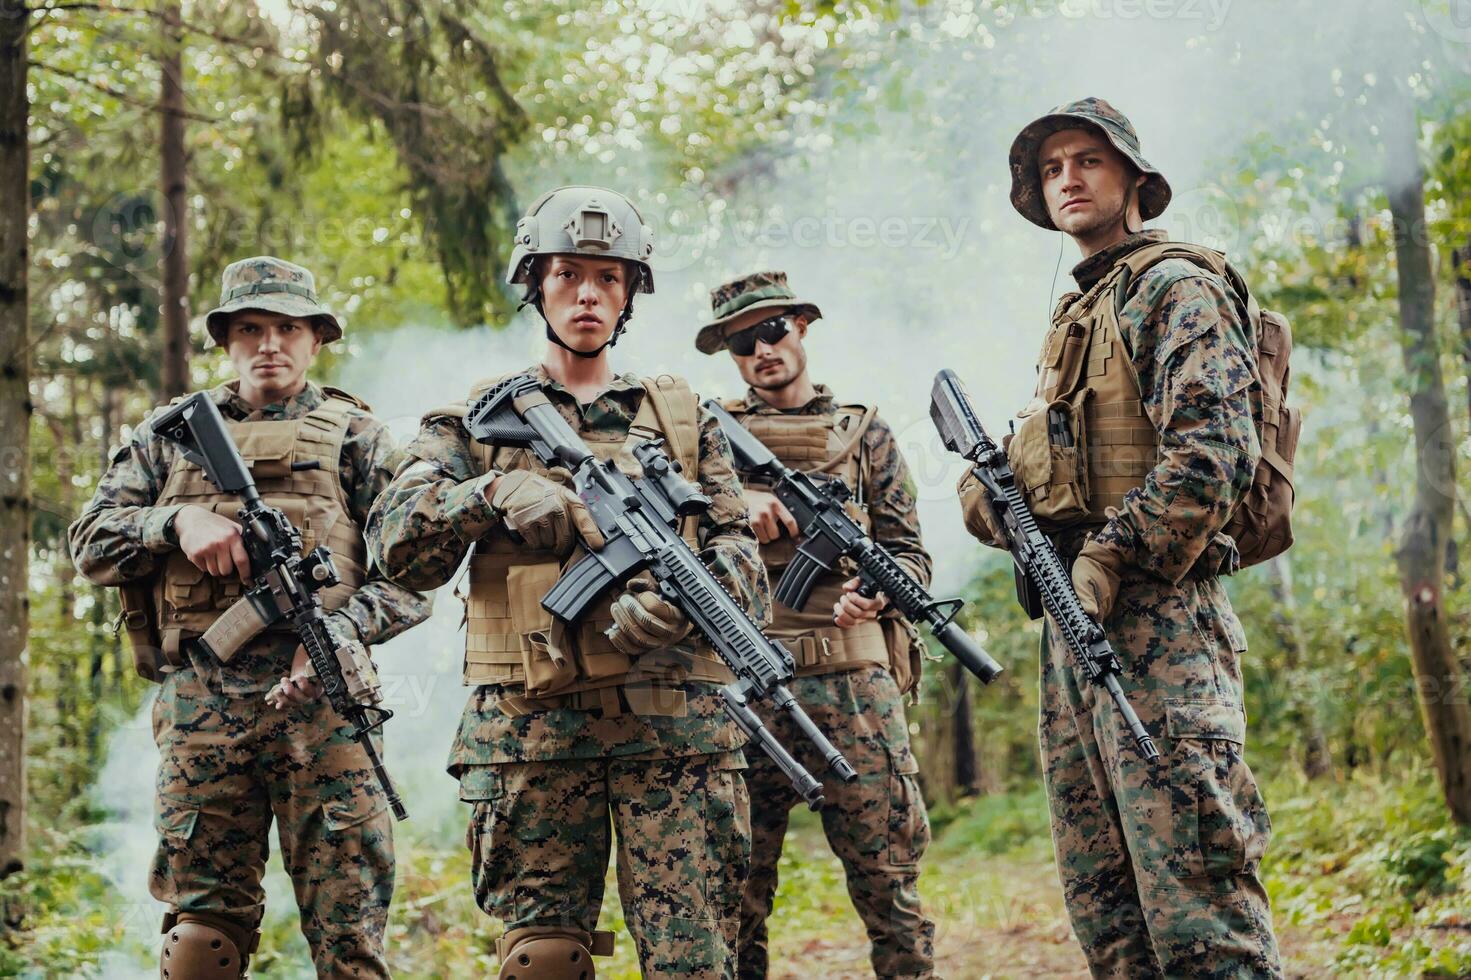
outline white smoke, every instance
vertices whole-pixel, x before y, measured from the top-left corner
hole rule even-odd
[[[965,380],[993,437],[1032,392],[1036,349],[1052,296],[1069,288],[1076,248],[1016,216],[1008,200],[1007,150],[1017,130],[1052,106],[1091,94],[1105,98],[1131,117],[1146,156],[1174,185],[1175,203],[1156,224],[1178,236],[1238,253],[1271,228],[1248,226],[1233,201],[1240,189],[1232,166],[1252,140],[1283,140],[1283,166],[1326,166],[1329,157],[1304,136],[1327,119],[1356,140],[1345,121],[1378,108],[1378,93],[1416,92],[1454,67],[1463,81],[1471,31],[1444,11],[1425,13],[1410,0],[1059,0],[1032,16],[1009,19],[996,4],[956,0],[927,4],[901,19],[902,39],[865,41],[875,56],[856,76],[844,107],[780,141],[789,152],[760,166],[725,200],[681,192],[627,152],[599,171],[582,159],[541,160],[523,167],[518,184],[526,201],[556,183],[594,182],[630,191],[663,237],[655,264],[658,292],[640,299],[629,333],[614,352],[615,369],[683,374],[705,396],[737,395],[744,387],[726,354],[706,358],[693,349],[695,329],[709,318],[708,290],[726,278],[763,268],[785,269],[797,294],[823,308],[807,342],[813,379],[831,386],[839,399],[874,403],[896,432],[916,480],[927,545],[936,557],[936,590],[952,591],[966,580],[977,557],[952,498],[959,463],[939,446],[927,413],[934,372],[950,366]],[[383,646],[377,654],[395,718],[387,727],[387,761],[413,816],[399,837],[452,849],[464,817],[443,765],[466,694],[459,684],[460,607],[445,587],[438,595],[433,619]],[[541,353],[541,322],[528,310],[502,331],[416,326],[356,337],[338,380],[373,404],[401,439],[412,434],[422,411],[463,397],[475,380],[533,363]],[[116,736],[96,795],[115,815],[99,853],[107,874],[127,901],[149,911],[130,918],[129,937],[151,950],[157,920],[143,887],[151,849],[152,750],[146,719]],[[279,874],[267,879],[273,916],[295,915],[290,891]],[[1363,132],[1366,172],[1379,169]],[[677,7],[696,19],[703,4],[693,0]]]

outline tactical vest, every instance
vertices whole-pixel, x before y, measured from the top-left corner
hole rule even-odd
[[[853,491],[846,511],[870,534],[871,520],[868,510],[869,461],[863,439],[877,411],[860,405],[841,405],[835,414],[752,413],[746,400],[730,400],[722,405],[786,465],[797,470],[841,480]],[[820,577],[803,611],[798,612],[778,603],[774,608],[774,620],[766,635],[783,643],[792,653],[799,677],[843,671],[874,663],[891,669],[894,665],[884,628],[879,622],[869,621],[849,629],[837,628],[832,621],[832,608],[843,592],[842,585],[851,575],[839,571]],[[774,582],[796,554],[798,541],[785,536],[760,546],[761,558]],[[768,485],[742,477],[745,487],[769,491]]]
[[[321,544],[329,548],[340,575],[339,584],[319,592],[327,610],[340,608],[364,582],[367,559],[362,531],[351,515],[347,495],[340,478],[340,460],[351,408],[368,409],[364,403],[342,391],[327,386],[325,402],[300,419],[226,423],[265,503],[283,511],[302,536],[303,555]],[[169,551],[162,572],[153,582],[152,609],[165,662],[176,666],[183,663],[179,644],[203,634],[241,596],[242,584],[236,576],[212,577],[200,570],[179,549]],[[234,519],[242,506],[238,497],[215,489],[199,466],[177,454],[155,505],[193,504]],[[267,633],[289,631],[289,624],[278,624]],[[149,676],[141,662],[139,672]]]
[[[1286,320],[1277,313],[1261,310],[1237,272],[1214,250],[1185,243],[1156,242],[1127,254],[1093,288],[1060,303],[1042,347],[1036,396],[1020,414],[1017,434],[1008,441],[1008,458],[1031,507],[1045,529],[1103,524],[1129,491],[1141,486],[1159,459],[1159,434],[1145,411],[1138,377],[1119,320],[1131,282],[1153,265],[1170,258],[1185,259],[1227,280],[1243,303],[1240,310],[1255,344],[1257,359],[1249,398],[1262,450],[1252,487],[1224,529],[1238,544],[1243,566],[1279,555],[1291,544],[1290,512],[1293,500],[1293,462],[1301,421],[1299,412],[1285,404],[1292,333]]]
[[[675,687],[687,681],[730,683],[734,677],[703,640],[692,639],[670,648],[630,657],[615,649],[603,633],[613,625],[610,607],[618,589],[601,599],[575,627],[563,627],[541,605],[541,600],[561,575],[565,565],[551,552],[529,550],[497,532],[475,543],[470,560],[468,594],[464,595],[467,638],[462,681],[468,686],[491,684],[524,688],[524,696],[511,696],[499,703],[510,713],[550,706],[600,707],[617,714],[616,689],[623,688],[630,703],[643,713],[682,713],[682,702],[635,704],[638,689]],[[699,471],[699,423],[696,397],[684,380],[664,376],[642,380],[645,394],[627,434],[580,433],[592,453],[600,460],[614,459],[621,470],[634,478],[643,474],[631,450],[646,439],[663,438],[670,457],[678,462],[687,478],[695,479]],[[526,469],[547,477],[548,471],[528,449],[474,443],[471,448],[480,472]],[[465,403],[429,414],[463,416],[467,406],[509,374],[478,382]],[[698,552],[697,517],[683,519],[679,533]],[[579,547],[567,563],[583,555]]]

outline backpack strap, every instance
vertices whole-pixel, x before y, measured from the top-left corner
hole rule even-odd
[[[1130,289],[1137,278],[1150,268],[1166,259],[1177,258],[1190,262],[1226,280],[1236,294],[1240,311],[1248,323],[1255,323],[1261,313],[1243,278],[1222,252],[1192,243],[1167,241],[1148,244],[1133,251],[1120,262],[1114,285],[1114,310],[1116,315],[1120,315],[1129,298]]]

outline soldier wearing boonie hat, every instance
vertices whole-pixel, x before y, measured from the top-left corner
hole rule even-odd
[[[1059,874],[1073,928],[1095,977],[1281,977],[1282,971],[1259,865],[1271,833],[1265,804],[1242,754],[1245,732],[1241,659],[1246,640],[1219,577],[1236,571],[1242,554],[1225,528],[1250,489],[1262,449],[1253,417],[1252,392],[1258,370],[1254,315],[1244,284],[1219,254],[1139,227],[1166,209],[1172,195],[1166,178],[1143,155],[1128,118],[1102,99],[1088,98],[1058,107],[1022,128],[1010,150],[1011,200],[1018,213],[1040,228],[1068,233],[1084,256],[1072,273],[1079,289],[1060,298],[1041,348],[1036,396],[1022,412],[1006,451],[1031,508],[1066,560],[1083,608],[1101,624],[1124,666],[1121,684],[1163,753],[1152,763],[1135,754],[1108,697],[1095,697],[1050,621],[1043,635],[1039,736]],[[1005,547],[984,494],[969,475],[959,486],[966,526],[983,544]]]
[[[327,344],[341,338],[343,331],[335,316],[318,300],[313,273],[303,267],[272,256],[256,256],[231,263],[223,272],[220,301],[206,316],[207,331],[219,346],[225,346],[230,314],[241,310],[254,309],[299,318],[311,319],[319,328],[322,342]]]
[[[98,585],[118,586],[137,671],[161,686],[152,718],[159,759],[154,813],[159,842],[151,868],[150,892],[166,906],[161,975],[178,979],[244,977],[258,940],[265,899],[262,881],[273,821],[299,900],[302,926],[319,976],[389,977],[383,941],[394,882],[392,822],[385,799],[350,732],[320,693],[294,632],[276,627],[206,643],[200,640],[238,600],[248,559],[234,515],[239,499],[221,492],[168,441],[155,434],[149,416],[114,454],[89,504],[68,532],[79,572]],[[323,591],[328,629],[340,645],[353,647],[366,677],[373,670],[366,650],[427,618],[430,606],[421,595],[385,580],[368,562],[362,530],[372,503],[397,468],[399,451],[390,433],[359,398],[305,378],[321,343],[341,337],[341,325],[317,299],[313,277],[304,267],[262,255],[234,263],[224,271],[220,305],[207,315],[207,327],[240,376],[209,391],[265,500],[298,523],[305,541],[330,547],[342,582]]]
[[[779,313],[805,317],[808,323],[821,318],[821,311],[815,304],[797,299],[788,284],[785,271],[755,272],[716,287],[711,294],[714,320],[701,327],[696,338],[696,348],[705,354],[712,354],[726,347],[726,336]]]
[[[919,864],[931,835],[909,738],[903,698],[918,685],[923,650],[913,627],[879,597],[865,598],[847,572],[822,575],[801,612],[776,604],[769,634],[791,651],[798,675],[788,687],[821,728],[841,744],[860,776],[855,782],[824,781],[823,832],[844,869],[852,904],[865,926],[875,976],[919,979],[934,976],[934,922],[924,913],[918,889]],[[745,396],[722,405],[789,467],[842,481],[851,490],[850,514],[921,583],[928,583],[932,564],[921,539],[914,485],[891,429],[870,406],[838,403],[831,390],[810,380],[803,341],[810,323],[822,316],[816,304],[797,297],[783,271],[763,271],[735,278],[711,291],[713,321],[699,328],[695,346],[709,355],[727,349],[748,386]],[[739,980],[762,980],[769,968],[768,929],[789,815],[799,798],[765,755],[752,753],[747,773],[752,829],[751,867],[743,894],[738,973]],[[777,582],[801,544],[793,517],[765,485],[740,474],[769,579]],[[759,704],[753,706],[777,732],[786,723]],[[808,748],[796,739],[798,756]]]

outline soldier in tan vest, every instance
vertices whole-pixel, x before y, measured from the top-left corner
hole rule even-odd
[[[467,837],[477,903],[507,927],[498,944],[502,978],[549,980],[594,976],[591,955],[610,953],[613,935],[595,931],[615,832],[620,896],[645,977],[720,980],[733,974],[740,898],[750,843],[741,733],[724,712],[717,686],[733,679],[679,610],[637,579],[568,628],[539,604],[581,544],[600,547],[603,541],[583,502],[566,486],[567,471],[547,469],[526,449],[472,442],[462,425],[468,405],[499,378],[477,383],[467,399],[427,413],[400,472],[373,510],[368,533],[373,555],[396,581],[425,590],[445,584],[468,554],[464,680],[472,689],[448,763],[472,809]],[[714,504],[702,517],[686,520],[681,531],[732,595],[764,623],[769,597],[727,442],[683,380],[615,374],[607,356],[632,314],[634,295],[653,292],[651,233],[630,201],[610,189],[562,187],[538,199],[518,225],[507,280],[526,288],[526,299],[545,319],[548,345],[541,363],[525,369],[595,454],[641,476],[632,448],[656,436]]]
[[[171,980],[241,977],[258,940],[264,897],[261,885],[273,818],[319,977],[388,977],[382,942],[394,880],[391,816],[349,724],[318,699],[305,652],[289,629],[274,626],[235,649],[213,652],[196,641],[238,599],[250,569],[235,515],[240,501],[222,494],[145,419],[115,454],[90,503],[69,531],[72,555],[80,572],[94,583],[123,587],[124,618],[140,673],[162,684],[153,708],[153,730],[161,754],[155,816],[159,840],[149,885],[154,896],[168,905],[161,970]],[[328,627],[338,641],[356,647],[364,670],[372,670],[363,647],[383,641],[428,617],[424,598],[370,571],[361,531],[371,502],[392,476],[399,454],[388,431],[358,398],[305,378],[318,350],[343,334],[335,318],[317,300],[311,273],[298,266],[266,255],[233,263],[224,272],[221,304],[206,317],[210,336],[225,350],[239,377],[210,391],[266,502],[283,510],[302,533],[304,549],[329,546],[343,582],[324,592]]]
[[[1162,752],[1153,763],[1140,758],[1110,701],[1081,677],[1050,622],[1043,635],[1040,740],[1060,877],[1072,924],[1094,976],[1123,978],[1281,976],[1269,905],[1257,870],[1271,833],[1265,804],[1243,755],[1245,728],[1241,663],[1247,640],[1221,582],[1245,554],[1255,560],[1286,545],[1225,532],[1240,506],[1254,500],[1259,461],[1295,444],[1296,429],[1260,439],[1262,404],[1256,333],[1263,314],[1219,254],[1141,228],[1170,203],[1170,184],[1143,157],[1131,123],[1107,102],[1090,98],[1059,107],[1023,128],[1011,148],[1012,203],[1029,222],[1071,236],[1083,256],[1073,273],[1079,289],[1060,298],[1042,346],[1037,391],[1006,447],[1028,504],[1067,561],[1083,608],[1098,619],[1123,663],[1122,686]],[[997,543],[994,516],[972,477],[960,487],[967,528],[984,543]]]
[[[923,914],[917,888],[919,862],[931,836],[916,778],[918,767],[910,745],[902,697],[918,683],[922,648],[912,626],[885,607],[886,599],[860,596],[857,579],[835,573],[818,582],[803,612],[776,605],[769,635],[788,646],[798,666],[792,694],[855,766],[860,778],[850,785],[827,779],[822,821],[830,846],[843,863],[852,900],[871,940],[871,962],[879,978],[932,977],[934,924]],[[814,304],[795,298],[783,272],[764,272],[741,277],[712,291],[715,320],[701,328],[695,345],[707,355],[728,349],[748,388],[746,396],[723,405],[789,467],[844,481],[853,493],[852,515],[922,583],[928,584],[932,562],[922,546],[913,484],[892,432],[871,407],[838,403],[829,389],[811,381],[803,342],[810,324],[822,315]],[[768,968],[767,922],[777,887],[777,868],[790,811],[799,799],[779,770],[764,757],[756,757],[746,773],[752,808],[752,862],[742,907],[739,977],[748,980],[766,977]],[[793,517],[767,488],[743,477],[744,491],[769,578],[774,582],[790,562],[800,541]],[[765,710],[762,717],[788,745],[806,746]]]

